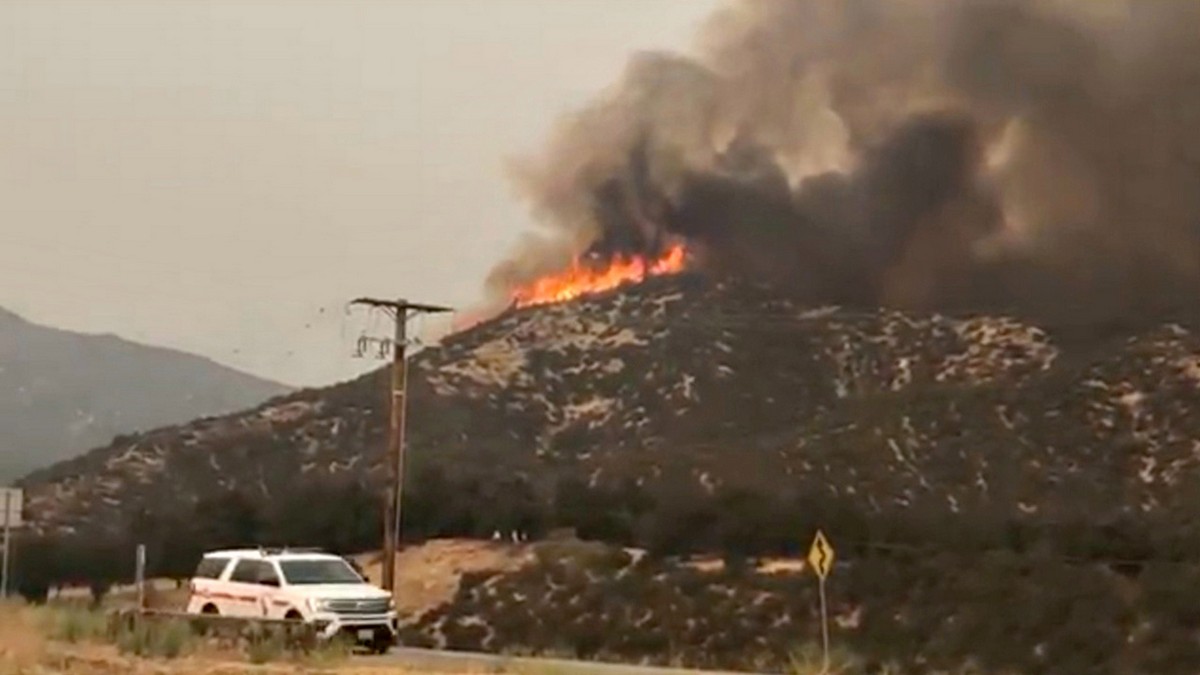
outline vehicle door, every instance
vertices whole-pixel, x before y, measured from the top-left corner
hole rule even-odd
[[[264,616],[264,591],[269,589],[263,582],[270,579],[274,568],[267,561],[250,559],[239,559],[230,576],[228,586],[229,595],[230,615],[249,618],[260,618]]]
[[[275,563],[266,560],[258,571],[258,590],[259,615],[266,618],[282,618],[289,605],[284,598],[282,587],[282,580]]]
[[[226,582],[220,581],[229,565],[231,559],[225,557],[205,556],[201,561],[189,584],[189,596],[188,611],[192,613],[200,613],[207,606],[214,606],[220,611],[226,604],[221,593],[222,587]]]

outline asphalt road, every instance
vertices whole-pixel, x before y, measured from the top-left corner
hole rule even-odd
[[[715,675],[746,675],[713,671],[697,671],[693,670],[558,659],[512,657],[480,653],[441,651],[399,647],[390,651],[387,655],[361,658],[358,663],[365,666],[403,666],[410,669],[432,672],[505,672],[509,673],[534,672],[552,672],[558,675],[682,675],[686,673],[706,672]]]

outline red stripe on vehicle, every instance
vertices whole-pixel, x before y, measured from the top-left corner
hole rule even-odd
[[[212,599],[219,599],[244,602],[257,602],[256,598],[252,596],[237,596],[225,593],[198,591],[195,595],[201,598]]]

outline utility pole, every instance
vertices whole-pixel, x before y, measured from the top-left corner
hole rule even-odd
[[[385,500],[383,541],[382,584],[385,589],[395,594],[395,560],[401,534],[401,512],[405,462],[406,400],[407,372],[406,364],[407,332],[407,322],[410,316],[420,313],[441,313],[453,311],[449,308],[425,304],[411,303],[405,300],[387,300],[362,297],[352,301],[351,305],[363,305],[390,312],[395,322],[395,334],[392,350],[393,362],[388,392],[389,412],[389,440],[386,461],[388,488]]]
[[[0,502],[3,506],[0,517],[3,521],[2,526],[2,531],[4,547],[0,564],[0,599],[7,598],[9,594],[10,578],[10,566],[13,542],[13,529],[22,526],[21,513],[23,509],[23,493],[20,489],[0,487]]]
[[[142,612],[146,610],[146,546],[143,544],[137,544],[135,552],[135,580],[137,595],[137,603],[138,611]]]
[[[4,545],[2,562],[0,562],[0,599],[7,599],[8,595],[9,575],[9,565],[12,533],[10,519],[11,521],[12,492],[4,490],[3,510],[2,514],[4,519],[3,528]]]

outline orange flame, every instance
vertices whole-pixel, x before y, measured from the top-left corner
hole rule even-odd
[[[681,243],[673,246],[659,258],[648,262],[644,257],[636,256],[626,258],[618,255],[604,268],[591,268],[577,259],[563,272],[539,279],[512,293],[518,308],[566,301],[585,295],[611,290],[627,283],[638,283],[649,277],[677,273],[683,270],[685,263],[685,248]]]

